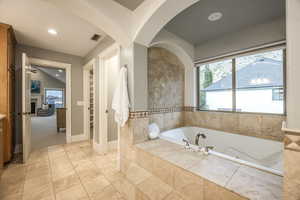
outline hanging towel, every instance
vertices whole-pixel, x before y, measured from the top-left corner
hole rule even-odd
[[[114,94],[112,104],[112,108],[115,112],[115,120],[121,127],[124,126],[129,117],[129,108],[130,106],[128,93],[127,78],[127,69],[126,67],[122,67],[119,73],[118,83],[117,84]]]

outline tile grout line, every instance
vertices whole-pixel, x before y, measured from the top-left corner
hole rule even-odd
[[[83,188],[85,192],[87,195],[88,199],[92,200],[90,195],[86,189],[78,173],[77,172],[77,171],[74,166],[70,158],[68,153],[65,148],[64,146],[65,153],[67,154],[68,159],[71,164],[76,175],[80,182],[80,184]],[[84,151],[83,153],[85,154]]]
[[[229,183],[232,179],[233,177],[238,171],[242,166],[241,165],[238,167],[237,168],[228,180],[225,184],[224,186],[226,190],[227,189],[229,188],[227,187]]]
[[[23,200],[24,196],[25,183],[27,174],[27,169],[28,167],[25,163],[26,168],[25,166],[25,174],[23,183],[21,195],[21,199]]]
[[[48,160],[50,171],[50,181],[52,186],[52,190],[54,198],[56,200],[56,194],[54,186],[53,179],[52,169],[50,157],[48,147],[47,148],[47,154]]]

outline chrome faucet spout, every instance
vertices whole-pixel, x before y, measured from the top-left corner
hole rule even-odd
[[[195,141],[195,145],[199,146],[199,142],[201,136],[202,139],[206,139],[206,135],[202,133],[198,133],[196,136]]]

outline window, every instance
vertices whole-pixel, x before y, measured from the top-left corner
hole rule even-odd
[[[272,89],[272,100],[275,101],[283,101],[284,99],[284,92],[283,88],[274,88],[276,89]]]
[[[45,100],[46,104],[54,104],[55,106],[55,108],[60,108],[64,107],[64,89],[53,89],[45,88]]]
[[[281,50],[276,50],[244,56],[238,56],[234,58],[207,64],[203,64],[198,67],[198,102],[200,110],[228,111],[241,112],[267,113],[282,114],[284,113],[284,61],[284,50],[280,49]]]
[[[230,77],[232,77],[232,60],[226,60],[222,61],[213,63],[200,66],[200,108],[204,110],[213,110],[232,111],[233,107],[232,102],[232,81]],[[221,97],[222,101],[219,101]]]

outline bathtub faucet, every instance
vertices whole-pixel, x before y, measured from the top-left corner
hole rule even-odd
[[[183,148],[187,149],[190,149],[191,147],[190,146],[190,142],[186,139],[185,138],[181,140],[185,143],[185,147]]]
[[[202,133],[198,133],[196,136],[195,141],[195,145],[199,146],[199,142],[200,136],[202,139],[206,139],[206,135]]]

